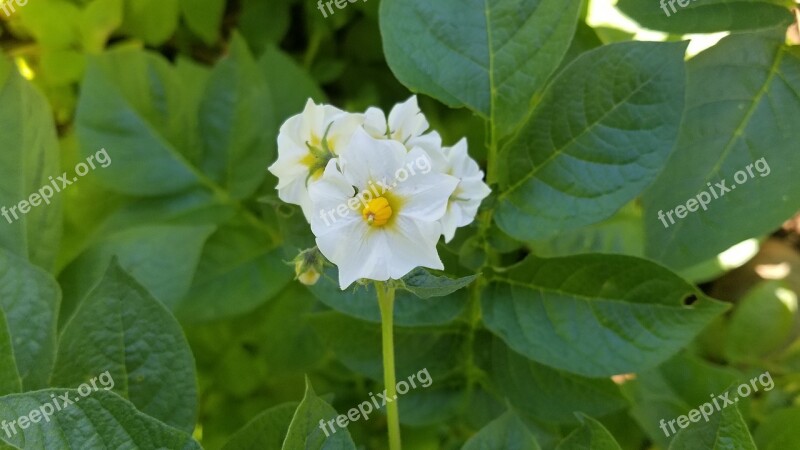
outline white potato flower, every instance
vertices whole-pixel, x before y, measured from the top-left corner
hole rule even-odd
[[[308,184],[320,178],[329,160],[336,157],[341,148],[346,146],[355,130],[363,123],[364,117],[360,114],[351,114],[329,105],[317,105],[309,98],[303,112],[288,119],[280,128],[278,139],[278,160],[267,169],[278,178],[278,194],[280,199],[288,203],[300,205],[307,218],[311,212],[311,201],[308,194]]]
[[[454,237],[457,228],[468,225],[474,220],[481,202],[491,193],[491,189],[483,181],[484,174],[480,169],[476,161],[468,155],[466,139],[461,139],[455,146],[443,149],[445,164],[441,171],[457,178],[459,182],[455,190],[450,196],[445,214],[441,221],[443,234],[447,243]]]
[[[340,159],[329,161],[321,178],[309,187],[315,213],[311,215],[311,225],[319,249],[324,256],[338,267],[340,288],[345,289],[355,281],[362,278],[380,281],[401,278],[417,267],[444,269],[435,247],[442,232],[440,221],[446,212],[448,200],[458,184],[456,177],[435,171],[425,151],[417,147],[407,150],[399,141],[373,138],[362,128],[354,133],[347,147],[341,150]]]

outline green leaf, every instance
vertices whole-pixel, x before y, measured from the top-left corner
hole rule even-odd
[[[114,31],[121,26],[123,19],[123,0],[94,0],[88,4],[81,14],[80,27],[83,45],[83,49],[87,52],[94,53],[100,53],[105,47],[108,39]]]
[[[667,359],[687,344],[715,317],[727,309],[727,305],[713,300],[671,272],[651,262],[627,256],[605,255],[582,255],[562,258],[541,259],[531,256],[522,262],[493,276],[482,297],[485,324],[494,333],[502,338],[512,349],[537,362],[559,369],[591,377],[603,377],[624,373],[638,372],[654,366]],[[695,297],[699,300],[690,305],[684,303]]]
[[[759,29],[781,24],[788,25],[791,19],[786,2],[771,0],[712,0],[692,1],[682,0],[687,6],[681,6],[681,1],[639,0],[619,0],[617,7],[624,13],[645,28],[665,31],[676,34],[701,33],[710,33],[724,31],[738,31]]]
[[[53,192],[49,177],[57,177],[61,174],[59,168],[59,149],[51,111],[44,97],[19,75],[18,71],[4,58],[0,58],[0,121],[3,125],[3,131],[0,135],[0,190],[0,246],[49,270],[53,268],[61,236],[61,194]],[[32,194],[36,194],[46,185],[52,195],[49,205],[39,202],[38,206],[26,205],[31,210],[26,214],[22,214],[19,205],[21,201],[29,202]]]
[[[0,309],[0,396],[15,393],[21,392],[22,388],[22,382],[17,370],[13,347],[5,315],[1,307]]]
[[[270,42],[279,42],[288,30],[291,23],[291,7],[294,0],[281,0],[266,2],[259,0],[241,0],[241,13],[238,19],[238,28],[255,54],[261,54]],[[294,86],[285,85],[288,90]]]
[[[210,45],[215,43],[219,38],[221,24],[226,4],[226,0],[180,0],[180,7],[182,15],[190,29],[200,37],[205,43]]]
[[[60,278],[64,291],[65,302],[63,314],[69,316],[88,292],[105,274],[112,257],[118,257],[120,265],[142,284],[151,294],[169,308],[174,309],[189,291],[198,263],[204,243],[215,229],[213,225],[144,225],[121,231],[101,240],[87,250],[63,271]],[[153,256],[158,255],[157,261]]]
[[[338,360],[349,369],[378,381],[382,381],[383,373],[380,325],[358,320],[333,312],[327,312],[312,316],[311,322],[325,344],[336,354]],[[432,378],[439,379],[447,375],[458,365],[464,338],[461,334],[452,330],[425,330],[397,327],[394,332],[395,336],[395,362],[398,379],[408,376],[422,368],[427,368]]]
[[[23,390],[34,390],[46,387],[52,369],[56,348],[56,324],[61,294],[58,286],[54,279],[47,273],[24,260],[0,249],[0,305],[5,315],[16,361],[16,366],[22,381]]]
[[[142,39],[147,44],[151,46],[159,46],[168,40],[174,33],[177,27],[179,18],[179,0],[125,0],[124,20],[121,31]]]
[[[337,412],[327,403],[316,395],[309,381],[306,379],[306,390],[304,398],[297,408],[290,424],[282,449],[287,450],[301,449],[316,450],[334,448],[343,450],[356,448],[347,429],[335,425],[332,431],[326,421],[336,418]],[[321,428],[320,420],[326,422],[325,429]]]
[[[684,66],[683,59],[686,43],[627,42],[604,46],[585,53],[565,68],[548,88],[533,114],[513,140],[505,146],[499,158],[501,191],[495,217],[501,229],[519,240],[545,239],[557,234],[607,219],[633,199],[657,177],[668,157],[677,137],[683,109]]]
[[[632,202],[621,209],[612,217],[601,222],[558,234],[548,240],[530,243],[536,256],[547,257],[567,256],[586,253],[603,253],[620,254],[639,257],[644,257],[644,226],[641,207],[636,202]]]
[[[582,422],[582,426],[574,431],[563,440],[555,450],[581,450],[585,449],[598,450],[621,450],[619,445],[609,431],[599,422],[592,418],[582,414],[577,415]]]
[[[67,0],[45,0],[38,2],[27,4],[22,7],[16,7],[21,22],[29,33],[36,39],[37,43],[48,49],[65,49],[73,46],[77,46],[80,42],[79,25],[81,12],[77,5]]]
[[[616,384],[609,379],[592,379],[560,371],[529,360],[508,348],[503,342],[495,338],[492,346],[491,375],[494,383],[512,405],[520,411],[548,422],[575,423],[575,412],[580,411],[596,416],[603,416],[623,409],[628,405]]]
[[[423,268],[417,268],[402,278],[402,288],[421,298],[426,299],[445,296],[449,295],[467,286],[477,279],[479,275],[473,275],[456,279],[445,276],[437,276],[433,275],[427,270]]]
[[[652,441],[662,448],[668,448],[670,439],[660,427],[660,420],[675,418],[698,406],[710,401],[709,395],[725,392],[731,385],[737,385],[744,378],[743,374],[729,367],[717,366],[695,356],[680,354],[656,368],[636,374],[636,378],[625,382],[622,386],[623,390],[629,398],[632,406],[628,412],[648,435]],[[748,402],[745,398],[738,404],[741,408]],[[675,434],[670,431],[670,436]]]
[[[254,449],[265,450],[280,450],[287,431],[298,405],[297,403],[285,403],[266,410],[257,416],[241,429],[234,434],[221,450],[250,450]]]
[[[499,449],[510,450],[539,450],[540,448],[534,437],[516,414],[510,411],[490,423],[467,441],[461,450],[495,450]]]
[[[756,429],[755,439],[758,449],[763,450],[780,450],[800,448],[800,432],[798,432],[797,424],[800,423],[800,406],[780,409],[772,413],[766,417],[761,425]]]
[[[264,123],[270,124],[274,121],[267,89],[260,69],[250,54],[246,44],[239,34],[234,34],[230,48],[230,54],[216,65],[207,81],[205,94],[200,104],[199,115],[199,128],[204,150],[202,169],[217,185],[225,188],[234,199],[241,199],[250,196],[261,183],[267,173],[263,166],[275,156],[270,142],[276,138],[268,134]]]
[[[40,413],[38,423],[32,423],[24,430],[15,427],[17,434],[5,432],[0,433],[0,439],[18,448],[33,448],[45,450],[60,450],[68,448],[79,448],[83,450],[102,450],[110,448],[163,448],[179,450],[200,450],[201,446],[188,435],[138,411],[134,405],[111,392],[100,390],[93,392],[87,397],[82,397],[78,391],[73,389],[49,389],[40,391],[0,397],[0,418],[8,422],[36,411]],[[54,411],[48,422],[41,413],[54,409],[54,402],[58,402],[61,411]],[[75,404],[65,404],[63,398],[66,394]]]
[[[735,362],[754,362],[774,351],[779,349],[789,339],[793,327],[795,312],[785,301],[786,296],[797,296],[790,289],[787,283],[773,280],[761,283],[752,288],[739,302],[734,309],[730,321],[723,351],[727,360]]]
[[[114,391],[132,402],[139,410],[172,426],[190,432],[194,427],[197,394],[195,366],[191,351],[179,325],[169,312],[129,275],[113,259],[100,284],[90,293],[62,332],[52,384],[65,387],[76,387],[105,372],[109,373],[114,382]]]
[[[176,314],[182,322],[190,323],[220,319],[248,312],[274,297],[293,280],[294,274],[290,266],[286,264],[282,249],[275,249],[274,243],[259,229],[255,228],[241,217],[237,216],[231,221],[225,224],[209,238],[202,251],[197,269],[190,289],[177,306]]]
[[[711,258],[739,242],[771,232],[800,208],[800,154],[797,150],[800,128],[794,125],[794,118],[800,117],[800,47],[783,46],[785,28],[768,32],[731,35],[688,62],[687,109],[676,150],[660,177],[644,197],[647,256],[675,269],[683,269]],[[682,208],[683,218],[671,212],[678,206]],[[694,213],[683,206],[693,199]],[[716,184],[723,182],[730,191],[726,193]],[[698,201],[707,198],[706,207],[698,206]],[[658,219],[663,209],[666,219]],[[736,177],[745,182],[739,186]]]
[[[161,56],[135,49],[121,48],[90,58],[77,111],[76,123],[83,158],[105,147],[112,161],[109,166],[95,172],[99,181],[112,190],[131,195],[150,196],[172,194],[200,184],[209,184],[192,164],[197,164],[200,152],[195,145],[190,96],[173,68]]]
[[[700,448],[711,450],[756,450],[756,446],[750,434],[747,424],[738,409],[737,405],[727,406],[705,418],[691,413],[688,418],[697,417],[697,423],[690,422],[687,428],[681,430],[677,433],[669,446],[669,450],[692,450]],[[786,449],[794,447],[780,447]]]
[[[352,287],[347,291],[341,291],[337,281],[338,275],[335,268],[329,268],[316,285],[310,288],[316,297],[326,305],[342,313],[364,320],[380,324],[381,318],[377,301],[377,295],[372,285]],[[463,311],[467,298],[466,291],[459,291],[431,302],[420,301],[419,297],[407,292],[399,291],[396,295],[394,322],[399,326],[421,326],[445,324],[453,321]]]
[[[311,76],[288,55],[272,45],[267,45],[262,55],[258,60],[258,64],[266,80],[266,84],[273,106],[275,123],[273,128],[276,135],[280,125],[286,119],[302,110],[309,97],[317,102],[325,101],[327,97]]]
[[[535,96],[558,66],[566,52],[576,28],[581,1],[571,0],[502,0],[498,1],[470,0],[466,2],[434,2],[423,0],[385,0],[380,4],[380,25],[387,62],[397,78],[410,89],[430,95],[452,107],[466,106],[491,122],[499,136],[507,135],[523,120]]]

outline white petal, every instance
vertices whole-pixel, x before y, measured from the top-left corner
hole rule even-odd
[[[416,96],[411,96],[406,102],[395,105],[389,114],[388,123],[392,138],[398,140],[404,144],[411,138],[419,136],[430,127],[425,117],[420,110],[418,105]]]
[[[341,173],[338,168],[335,160],[330,160],[321,178],[309,186],[309,195],[313,208],[310,208],[311,213],[308,218],[314,234],[320,236],[340,231],[343,227],[348,227],[351,221],[363,221],[360,214],[361,206],[351,207],[353,203],[348,202],[354,197],[355,191],[353,187]]]
[[[410,174],[406,180],[398,179],[396,187],[391,192],[404,202],[398,213],[400,215],[424,221],[438,221],[445,214],[448,200],[458,184],[458,179],[451,176],[433,171],[424,174],[416,169],[419,161],[429,161],[426,153],[418,148],[408,153],[406,160],[407,162],[404,168]],[[410,168],[414,168],[418,171],[412,175]]]
[[[364,114],[364,128],[372,137],[379,139],[385,139],[386,137],[388,124],[385,114],[381,109],[374,107],[370,107]]]
[[[442,228],[442,233],[445,239],[445,242],[448,243],[452,240],[455,234],[462,216],[460,208],[455,207],[452,201],[448,206],[447,211],[440,221]]]
[[[362,129],[357,129],[353,135],[348,146],[340,154],[339,162],[343,173],[352,184],[360,189],[369,189],[371,185],[378,184],[392,185],[396,171],[403,166],[407,153],[404,146],[396,141],[375,139]]]
[[[391,279],[400,279],[416,267],[426,267],[439,270],[444,268],[437,251],[436,245],[442,229],[438,223],[432,223],[416,221],[407,217],[399,216],[387,230],[386,237],[386,243],[391,256],[389,260],[389,274]]]
[[[337,233],[330,233],[316,238],[317,245],[324,256],[338,267],[340,287],[344,290],[355,281],[362,278],[383,281],[388,280],[389,276],[387,260],[391,257],[391,253],[386,245],[383,234],[379,232],[373,232],[364,220],[350,222]]]

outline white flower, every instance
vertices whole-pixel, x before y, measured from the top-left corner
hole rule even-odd
[[[458,183],[456,178],[434,171],[412,173],[415,162],[427,157],[423,149],[415,148],[409,151],[397,141],[376,139],[363,130],[358,130],[354,134],[347,148],[343,150],[338,161],[330,160],[321,179],[310,186],[310,194],[316,213],[311,216],[311,225],[319,249],[326,258],[338,266],[340,288],[345,289],[356,280],[364,278],[381,281],[400,279],[416,267],[444,269],[435,247],[442,232],[439,221],[445,213],[448,199]]]
[[[431,155],[433,159],[437,159],[437,154],[441,149],[442,142],[439,134],[435,131],[425,134],[429,127],[429,123],[419,108],[416,96],[412,96],[408,100],[393,107],[387,120],[385,114],[381,109],[373,107],[368,109],[364,115],[364,128],[372,137],[380,139],[391,139],[401,143],[409,150],[415,147],[420,147]]]
[[[446,213],[441,220],[443,234],[447,243],[454,237],[457,228],[470,224],[474,219],[482,200],[490,194],[491,190],[483,181],[483,173],[476,162],[468,155],[466,139],[462,139],[452,147],[442,149],[446,162],[444,172],[459,179],[459,184],[449,199]]]
[[[279,198],[288,203],[300,205],[307,218],[311,212],[311,203],[308,193],[307,184],[320,178],[329,160],[335,157],[342,148],[347,145],[353,133],[363,122],[363,115],[347,113],[329,105],[316,105],[310,98],[302,113],[290,118],[281,126],[278,138],[278,159],[268,170],[279,179],[277,187]]]

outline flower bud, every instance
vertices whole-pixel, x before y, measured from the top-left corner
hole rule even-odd
[[[324,259],[316,247],[302,251],[294,260],[296,279],[305,285],[311,286],[317,283],[323,271]]]

